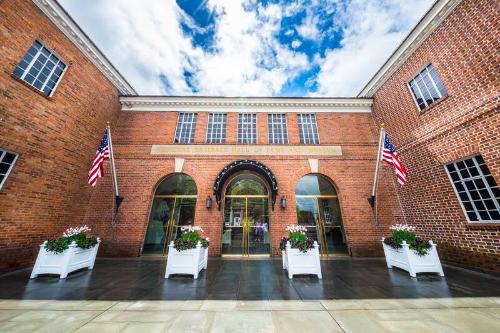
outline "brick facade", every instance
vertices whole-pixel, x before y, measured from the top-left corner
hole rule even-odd
[[[440,254],[445,261],[500,271],[500,223],[476,224],[467,222],[444,168],[448,162],[481,153],[498,185],[500,182],[500,142],[498,134],[500,129],[498,83],[500,78],[498,68],[498,57],[500,34],[498,19],[498,2],[485,0],[463,0],[446,19],[375,93],[374,98],[373,115],[377,123],[384,123],[409,171],[409,185],[397,191],[405,213],[406,221],[416,226],[420,234],[437,242]],[[406,84],[417,72],[431,62],[446,87],[448,96],[423,111],[419,111]]]
[[[278,202],[274,210],[270,212],[270,226],[272,253],[278,254],[280,238],[286,235],[285,225],[297,223],[295,200],[295,189],[297,181],[311,171],[308,158],[319,158],[319,173],[326,175],[335,185],[338,191],[347,241],[350,253],[355,256],[381,256],[380,239],[399,212],[396,206],[389,206],[379,211],[379,226],[374,225],[372,210],[367,201],[371,193],[371,185],[377,146],[377,136],[370,113],[317,113],[317,119],[321,145],[341,145],[343,156],[247,156],[243,155],[227,156],[178,156],[185,159],[182,171],[195,179],[198,193],[194,223],[203,227],[207,235],[211,240],[210,255],[219,255],[222,231],[223,212],[218,210],[215,204],[210,210],[205,207],[205,199],[209,196],[213,197],[212,186],[217,176],[225,166],[238,159],[254,159],[269,167],[276,177],[279,188],[278,200],[281,196],[287,197],[287,208],[281,209]],[[120,193],[125,199],[120,208],[114,227],[111,229],[111,204],[112,200],[111,181],[109,177],[97,185],[84,221],[107,238],[102,250],[104,255],[136,256],[140,254],[146,231],[155,188],[159,182],[174,171],[174,157],[150,155],[152,144],[172,144],[178,112],[122,112],[117,127],[113,132],[114,146]],[[207,113],[199,112],[194,144],[205,144]],[[290,143],[299,143],[297,113],[287,113]],[[267,113],[258,113],[258,144],[267,145]],[[228,113],[227,144],[236,142],[237,113]],[[383,174],[379,193],[381,197],[392,195],[392,175]]]
[[[91,191],[86,184],[86,174],[97,146],[105,129],[106,121],[116,122],[120,109],[117,90],[100,72],[31,1],[17,0],[0,1],[0,102],[0,147],[18,153],[19,157],[9,177],[0,192],[0,268],[32,262],[38,245],[42,240],[60,235],[65,228],[80,223],[83,219]],[[49,98],[10,75],[37,37],[60,55],[69,66],[53,96]]]

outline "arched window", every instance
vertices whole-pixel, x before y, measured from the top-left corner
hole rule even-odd
[[[299,180],[296,187],[296,201],[298,224],[306,227],[308,235],[318,241],[320,245],[320,250],[323,255],[338,253],[345,253],[347,249],[345,236],[339,202],[336,189],[330,180],[326,177],[320,174],[309,174]]]
[[[170,241],[175,240],[180,234],[180,227],[184,225],[190,225],[194,223],[194,216],[196,203],[197,193],[196,185],[193,179],[188,175],[180,173],[176,173],[168,176],[160,183],[156,189],[151,211],[143,249],[143,254],[166,254]]]

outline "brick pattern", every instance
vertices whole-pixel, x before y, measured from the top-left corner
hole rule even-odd
[[[38,246],[42,240],[59,236],[66,227],[82,224],[91,191],[86,184],[86,174],[108,121],[115,124],[120,110],[117,90],[100,72],[46,17],[31,1],[8,0],[0,2],[0,91],[0,147],[19,153],[17,162],[0,193],[0,269],[33,261]],[[69,67],[52,97],[48,98],[10,74],[37,37],[55,51],[68,63]]]
[[[174,171],[174,158],[166,156],[151,156],[151,144],[171,144],[177,114],[169,112],[123,112],[114,133],[114,144],[120,192],[125,199],[119,211],[114,228],[111,223],[111,205],[112,197],[110,176],[97,185],[84,221],[95,228],[105,239],[102,245],[104,255],[139,256],[144,239],[155,188],[159,182]],[[343,156],[319,157],[319,172],[329,177],[338,189],[346,234],[350,252],[356,256],[368,256],[381,255],[380,237],[387,234],[388,227],[400,213],[396,204],[379,205],[378,225],[374,225],[373,212],[367,201],[371,193],[371,183],[374,170],[377,145],[377,134],[370,114],[338,113],[318,114],[318,123],[322,144],[342,145]],[[223,213],[216,208],[205,209],[205,199],[212,194],[213,183],[220,171],[232,161],[243,158],[255,159],[269,167],[277,178],[279,189],[278,201],[283,194],[287,199],[287,208],[281,209],[278,202],[274,210],[270,212],[270,226],[272,253],[278,255],[280,238],[286,234],[284,230],[286,225],[297,223],[295,200],[295,187],[298,179],[311,172],[307,157],[297,156],[185,156],[183,172],[193,177],[197,185],[198,193],[194,223],[202,226],[211,240],[210,255],[220,255]],[[393,195],[392,175],[383,170],[379,188],[380,199]],[[206,123],[207,115],[199,112],[194,144],[205,144]],[[267,113],[258,113],[258,144],[267,144]],[[295,144],[299,143],[297,117],[295,113],[288,113],[288,122],[290,142]],[[235,143],[236,137],[237,113],[228,113],[227,143]],[[397,202],[392,198],[389,203]]]
[[[500,271],[500,223],[484,225],[468,224],[443,166],[451,161],[480,153],[485,160],[495,180],[500,184],[500,141],[498,136],[500,125],[498,114],[499,106],[498,84],[499,80],[498,63],[498,51],[500,47],[500,25],[497,20],[498,2],[491,0],[464,0],[382,87],[375,93],[373,115],[377,123],[384,123],[409,171],[409,186],[399,189],[398,194],[403,205],[406,221],[416,226],[420,234],[437,242],[439,252],[443,259],[464,265]],[[448,96],[420,113],[405,83],[430,62],[434,65],[447,90]]]

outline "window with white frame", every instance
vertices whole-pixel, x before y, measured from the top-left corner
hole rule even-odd
[[[270,113],[268,116],[268,126],[269,144],[287,144],[288,140],[287,119],[286,114],[279,114]]]
[[[45,94],[47,96],[51,96],[67,65],[52,51],[43,45],[40,41],[36,40],[21,60],[20,62],[13,72],[14,75]]]
[[[14,153],[6,151],[7,150],[1,149],[0,150],[0,189],[1,189],[12,169],[17,159],[18,155]]]
[[[227,114],[223,113],[210,113],[208,116],[208,121],[206,139],[206,143],[216,143],[218,144],[227,142],[226,141]]]
[[[319,144],[319,138],[315,114],[298,114],[298,121],[300,141],[301,144]]]
[[[458,198],[465,213],[470,222],[500,222],[500,191],[498,186],[485,163],[484,159],[480,155],[469,158],[446,165],[446,169]]]
[[[238,144],[257,144],[257,115],[253,114],[240,113],[238,116]]]
[[[446,95],[446,90],[437,73],[433,65],[431,63],[419,73],[408,83],[414,98],[420,110],[424,109],[441,98]]]
[[[179,113],[176,130],[174,143],[193,143],[194,141],[195,127],[196,129],[197,113]]]

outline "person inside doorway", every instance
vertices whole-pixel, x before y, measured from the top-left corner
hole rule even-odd
[[[261,221],[260,217],[257,217],[253,220],[255,221],[254,226],[254,240],[258,242],[263,242],[264,236],[264,226]]]

